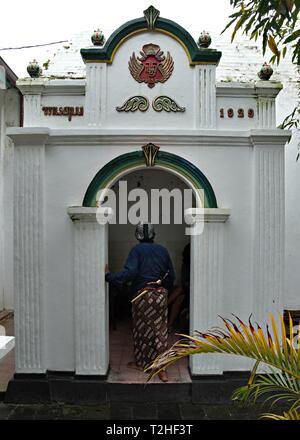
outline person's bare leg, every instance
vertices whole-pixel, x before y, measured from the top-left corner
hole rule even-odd
[[[172,291],[169,297],[168,298],[168,305],[171,305],[182,292],[182,288],[180,286],[176,286]]]
[[[167,371],[163,370],[159,372],[158,375],[159,379],[164,382],[167,382],[168,381],[168,377],[166,372]]]
[[[168,321],[168,327],[170,328],[173,324],[175,320],[179,313],[181,305],[184,299],[184,295],[181,295],[177,297],[171,308],[171,309]]]
[[[136,361],[130,361],[129,363],[128,361],[127,367],[130,368],[135,369],[141,371],[143,371],[143,368],[139,366],[134,362]]]

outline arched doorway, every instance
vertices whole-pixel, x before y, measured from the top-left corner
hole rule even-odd
[[[214,191],[208,180],[197,167],[179,156],[160,151],[150,169],[146,164],[143,152],[139,151],[118,156],[103,167],[96,175],[88,187],[81,207],[69,207],[68,212],[75,225],[74,268],[75,272],[74,283],[75,307],[75,327],[76,375],[107,375],[109,363],[109,327],[108,292],[104,274],[104,267],[108,260],[108,225],[99,225],[97,221],[97,197],[100,189],[108,188],[128,173],[144,170],[163,170],[176,176],[195,192],[196,196],[200,194],[204,214],[195,218],[195,224],[204,224],[203,233],[191,235],[191,271],[190,296],[191,300],[190,327],[192,332],[197,329],[205,331],[215,325],[217,315],[223,313],[223,245],[224,225],[230,214],[228,210],[218,208]],[[208,354],[204,359],[200,356],[192,356],[190,368],[193,375],[222,374],[221,356],[211,358]]]
[[[186,182],[188,186],[195,190],[202,190],[203,194],[202,207],[207,208],[218,208],[216,197],[213,189],[207,177],[193,164],[180,156],[164,151],[159,151],[155,158],[155,168],[168,171],[176,175],[181,179]],[[114,183],[124,175],[131,171],[146,168],[145,156],[142,150],[121,155],[112,160],[99,170],[88,187],[83,200],[83,206],[88,207],[95,207],[99,190],[111,187]]]
[[[173,291],[169,293],[170,302],[169,309],[169,320],[170,328],[168,345],[170,346],[179,338],[175,333],[189,332],[189,294],[188,287],[183,288],[182,272],[183,252],[190,243],[190,236],[186,234],[186,225],[184,219],[184,213],[185,209],[196,207],[196,201],[191,189],[186,183],[175,174],[161,168],[149,167],[131,171],[124,175],[110,187],[116,195],[116,206],[118,211],[120,196],[124,197],[124,192],[120,185],[126,188],[127,207],[128,213],[134,207],[135,201],[129,198],[137,189],[142,191],[147,198],[147,212],[148,218],[143,219],[150,221],[154,217],[155,235],[155,241],[167,248],[172,261],[176,277]],[[146,378],[144,374],[127,367],[128,362],[133,360],[132,322],[131,313],[131,295],[129,286],[125,285],[119,287],[109,286],[110,320],[110,333],[109,337],[110,365],[109,380],[117,382],[125,382],[143,383]],[[135,227],[132,223],[120,224],[120,217],[116,211],[116,224],[110,224],[108,230],[108,259],[110,270],[114,272],[121,271],[130,249],[137,244],[134,234]],[[180,383],[190,381],[188,370],[187,358],[169,368],[168,374],[170,382]],[[151,196],[156,190],[162,195],[159,201],[159,206],[153,206]],[[143,214],[139,212],[139,217]]]

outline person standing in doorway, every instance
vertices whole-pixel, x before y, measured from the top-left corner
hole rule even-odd
[[[168,304],[169,308],[169,314],[168,325],[169,333],[172,333],[174,329],[173,326],[178,319],[180,327],[180,332],[186,333],[190,330],[188,329],[189,323],[189,314],[190,292],[190,242],[184,248],[182,255],[181,280],[181,284],[175,287],[169,296]]]
[[[136,227],[135,236],[139,242],[129,253],[126,262],[122,271],[114,273],[110,273],[107,264],[105,270],[105,280],[110,283],[118,285],[131,281],[133,328],[134,352],[135,361],[128,364],[129,367],[143,369],[147,366],[161,353],[167,349],[168,330],[167,326],[168,314],[168,291],[172,290],[175,277],[172,262],[168,252],[166,248],[154,242],[155,232],[152,224],[144,222],[140,222]],[[163,370],[159,374],[160,379],[165,382],[168,380],[166,372]]]

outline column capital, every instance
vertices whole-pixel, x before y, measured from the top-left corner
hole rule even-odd
[[[262,81],[256,81],[254,85],[256,95],[259,97],[271,98],[275,99],[276,97],[282,89],[283,87],[282,83],[277,81],[264,81],[260,80]]]
[[[189,208],[185,210],[184,216],[187,223],[191,224],[200,222],[211,223],[225,223],[228,219],[231,214],[230,209],[218,208]]]
[[[45,144],[50,134],[50,129],[46,127],[13,127],[6,130],[6,135],[11,138],[15,146],[41,146]]]
[[[250,131],[250,141],[253,147],[283,147],[286,143],[290,139],[292,134],[290,130],[274,129],[257,129]]]
[[[46,84],[49,80],[48,79],[40,78],[26,78],[24,79],[19,79],[16,84],[22,95],[37,95],[42,94],[42,92]]]
[[[113,209],[109,207],[104,208],[90,207],[74,206],[72,207],[68,207],[67,212],[73,222],[82,222],[97,223],[100,225],[105,225],[114,214]]]

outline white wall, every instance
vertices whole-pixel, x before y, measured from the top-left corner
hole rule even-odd
[[[284,303],[287,308],[295,308],[300,309],[300,297],[296,287],[300,285],[300,272],[298,268],[300,259],[300,229],[299,225],[300,211],[299,197],[300,189],[300,161],[295,161],[298,151],[299,134],[295,134],[292,141],[287,145],[285,157],[286,197],[286,249]],[[240,35],[231,44],[230,39],[230,33],[220,35],[212,31],[212,47],[222,51],[222,57],[216,71],[217,81],[228,83],[235,81],[248,82],[252,83],[258,79],[257,74],[263,62],[269,59],[269,53],[262,55],[260,39],[256,42]],[[291,62],[291,54],[288,50],[287,56],[281,62],[279,66],[273,65],[274,72],[272,79],[283,82],[284,88],[279,94],[276,101],[277,124],[281,123],[284,118],[292,111],[297,101],[297,92],[299,88],[299,77]],[[90,44],[90,32],[82,32],[73,37],[72,42],[73,51],[62,49],[51,61],[47,75],[64,75],[70,71],[70,77],[81,77],[85,75],[85,68],[77,48],[85,47]],[[233,104],[231,99],[222,101],[218,99],[217,118],[218,128],[228,129],[228,120],[220,120],[218,113],[219,107]],[[249,106],[253,101],[243,97],[243,106]],[[250,121],[245,119],[239,121],[240,128]],[[121,56],[125,59],[125,53],[120,51]],[[130,114],[125,117],[130,122]],[[254,125],[255,120],[249,122]],[[194,38],[198,38],[195,32]],[[235,124],[232,120],[229,124]],[[124,79],[120,78],[122,84]]]
[[[231,144],[230,131],[223,137],[224,145],[218,140],[218,145],[201,143],[201,133],[190,130],[196,128],[195,103],[199,106],[197,83],[200,75],[194,75],[198,67],[191,68],[182,47],[172,39],[164,35],[152,34],[150,39],[140,35],[128,40],[119,50],[112,65],[105,66],[108,94],[101,94],[102,128],[72,131],[84,121],[78,119],[70,124],[63,118],[51,118],[51,127],[57,128],[50,135],[57,136],[46,145],[45,178],[45,224],[46,280],[45,309],[46,367],[50,370],[74,370],[74,297],[73,238],[74,226],[67,213],[67,206],[81,206],[85,192],[96,173],[111,160],[125,153],[139,149],[144,143],[153,141],[153,132],[162,142],[161,149],[173,153],[190,161],[204,173],[213,187],[220,208],[230,208],[231,217],[224,226],[226,239],[225,248],[224,301],[219,301],[217,313],[226,316],[233,312],[246,320],[254,309],[252,297],[253,289],[254,189],[254,159],[253,148],[247,145],[248,140],[245,134],[240,143]],[[173,75],[165,84],[158,84],[151,90],[144,84],[136,83],[128,71],[128,59],[133,51],[137,52],[145,42],[157,42],[165,52],[169,50],[174,58],[175,68]],[[169,95],[187,108],[186,112],[181,114],[157,113],[151,108],[145,113],[119,113],[114,109],[129,97],[140,93],[151,98],[160,94]],[[219,136],[224,135],[231,128],[238,131],[255,126],[255,118],[249,126],[245,120],[219,121]],[[53,96],[42,99],[59,107],[66,102],[80,105],[82,97]],[[121,260],[132,240],[126,237],[126,244],[114,264],[121,265]],[[160,137],[159,128],[169,130],[169,138]],[[106,134],[120,135],[111,140],[105,141]],[[253,98],[244,101],[247,107],[254,103]],[[232,104],[233,100],[218,101],[223,105]],[[48,121],[43,115],[40,119],[41,127]],[[165,243],[171,248],[174,240],[167,239]],[[131,142],[127,142],[127,133],[132,133]],[[296,297],[291,293],[288,301],[293,301]],[[172,138],[175,134],[177,142],[172,145]],[[184,142],[180,141],[183,130],[185,135]],[[74,135],[73,140],[66,141],[69,135]],[[115,240],[121,231],[116,229]],[[293,251],[296,256],[298,251],[294,245]],[[172,252],[177,253],[177,244]]]
[[[173,38],[162,34],[153,33],[149,36],[148,34],[142,34],[129,39],[123,44],[119,48],[112,64],[107,66],[107,87],[106,116],[105,126],[110,128],[117,126],[121,128],[126,128],[133,125],[137,128],[152,128],[153,126],[167,129],[173,127],[186,129],[191,128],[195,125],[195,91],[197,77],[195,73],[198,68],[191,68],[184,50]],[[151,90],[146,83],[138,83],[131,75],[128,68],[128,61],[134,51],[137,57],[143,45],[149,43],[158,44],[166,57],[168,50],[174,61],[174,69],[172,74],[166,82],[162,83],[157,83]],[[157,112],[152,109],[151,104],[154,98],[161,95],[166,95],[172,98],[181,106],[186,107],[186,112],[175,114],[164,112]],[[142,95],[147,97],[150,102],[150,108],[145,112],[138,111],[134,113],[117,112],[116,107],[120,106],[129,98],[136,95]],[[184,87],[181,86],[184,80]]]
[[[100,146],[83,146],[74,147],[62,146],[46,146],[46,226],[45,224],[47,277],[46,290],[46,338],[47,368],[53,370],[73,370],[74,364],[73,278],[73,225],[67,214],[66,207],[81,205],[86,190],[90,182],[99,169],[113,158],[122,154],[126,151],[136,151],[136,147]],[[187,144],[185,148],[177,147],[164,147],[165,150],[182,156],[200,168],[210,181],[215,191],[219,206],[232,209],[231,219],[226,224],[227,245],[225,273],[225,304],[220,303],[218,313],[227,315],[233,311],[243,317],[248,317],[251,309],[251,287],[249,265],[252,241],[251,235],[253,203],[252,166],[251,150],[247,147],[191,147]],[[166,241],[167,246],[172,245]]]
[[[300,146],[300,132],[298,128],[293,134],[291,141],[286,145],[285,154],[285,192],[286,200],[285,213],[286,249],[284,305],[286,309],[300,309],[300,294],[299,292],[300,278],[299,264],[300,260],[300,212],[300,161],[296,161]],[[297,104],[297,89],[296,84],[290,86],[286,88],[279,94],[277,102],[277,124],[281,123],[286,116],[292,111]]]
[[[1,263],[0,276],[0,309],[13,309],[13,217],[13,146],[11,140],[5,136],[6,127],[19,126],[20,122],[20,96],[16,89],[1,90],[2,100],[0,96],[0,145],[1,149],[0,180],[0,215],[1,219],[0,244]],[[1,114],[1,105],[2,107],[2,117]]]

